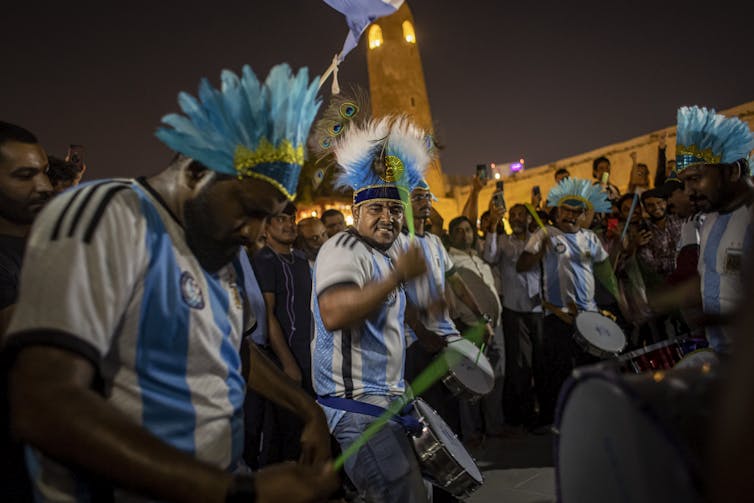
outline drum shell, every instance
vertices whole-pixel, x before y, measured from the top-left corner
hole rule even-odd
[[[672,368],[684,357],[684,351],[682,345],[676,341],[663,341],[622,355],[619,359],[621,363],[621,370],[626,373],[640,373],[661,370],[667,370]]]
[[[577,370],[562,389],[557,410],[556,427],[559,432],[555,447],[556,475],[558,501],[583,503],[613,501],[640,501],[650,503],[665,501],[702,501],[704,492],[703,476],[706,471],[707,439],[719,385],[717,374],[709,369],[679,369],[638,374],[620,374],[613,369],[595,366]],[[617,439],[615,445],[623,445],[626,450],[609,455],[610,439]],[[643,473],[647,476],[636,480],[622,480],[628,474]],[[578,417],[592,417],[594,424],[580,426]],[[622,422],[629,427],[619,431],[615,425]],[[621,417],[621,411],[629,410],[631,417]],[[673,462],[655,461],[670,458]],[[600,402],[607,395],[609,402]]]
[[[463,498],[468,496],[483,484],[475,479],[457,462],[438,438],[424,419],[416,405],[413,413],[422,424],[422,433],[418,436],[412,437],[412,441],[423,475],[432,481],[432,483],[442,488],[458,498]]]
[[[608,359],[616,357],[616,353],[609,351],[603,350],[593,345],[585,339],[583,335],[581,335],[579,331],[575,329],[573,336],[576,343],[585,351],[595,357],[602,359]]]
[[[450,370],[442,379],[442,383],[446,386],[453,396],[471,403],[476,403],[483,395],[471,391],[461,383]]]

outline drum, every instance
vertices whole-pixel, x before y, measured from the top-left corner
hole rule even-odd
[[[622,371],[628,373],[639,373],[657,370],[665,370],[673,368],[684,356],[684,352],[681,344],[677,341],[662,341],[657,343],[632,351],[623,355],[619,358],[620,366]]]
[[[473,402],[492,391],[495,379],[493,369],[488,359],[474,343],[459,336],[449,336],[447,340],[448,344],[444,354],[449,366],[449,371],[442,381],[454,396]]]
[[[707,468],[704,463],[707,458],[706,444],[719,385],[715,373],[704,368],[648,372],[640,374],[621,374],[613,370],[593,367],[576,371],[561,391],[555,425],[559,433],[556,442],[556,481],[558,501],[562,503],[596,503],[613,502],[662,503],[670,501],[702,502],[705,491],[703,481]]]
[[[625,335],[619,326],[611,319],[597,312],[584,311],[579,313],[575,319],[576,332],[573,337],[579,345],[587,352],[599,358],[611,358],[622,352],[627,343]]]
[[[484,481],[482,474],[474,460],[457,437],[440,416],[425,402],[421,399],[416,399],[413,403],[413,409],[412,413],[422,425],[422,433],[417,437],[411,437],[416,454],[424,477],[435,485],[459,498],[464,498],[480,487]]]

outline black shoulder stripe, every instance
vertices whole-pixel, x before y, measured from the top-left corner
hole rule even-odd
[[[85,232],[83,239],[84,243],[90,243],[94,232],[104,213],[107,206],[113,197],[120,191],[129,188],[125,185],[117,185],[110,188],[101,200],[95,211]]]
[[[345,235],[343,241],[338,243],[341,247],[346,247],[350,242],[353,238],[349,235]]]
[[[349,249],[353,250],[358,243],[360,241],[356,238],[354,236],[352,240],[350,243]]]
[[[58,218],[54,227],[53,232],[51,236],[51,240],[54,241],[58,239],[62,224],[67,214],[67,213],[74,203],[84,190],[77,190],[73,195],[63,209]]]
[[[345,234],[341,234],[336,241],[336,246],[340,246],[342,242],[347,235]]]
[[[78,207],[76,212],[73,217],[70,228],[69,227],[68,237],[73,236],[75,232],[79,222],[88,204],[93,197],[96,192],[102,187],[106,185],[111,185],[112,182],[104,182],[93,187],[88,193],[84,199]],[[122,184],[118,183],[117,186],[127,186],[127,184]]]

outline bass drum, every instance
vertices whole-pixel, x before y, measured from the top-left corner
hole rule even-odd
[[[674,501],[695,503],[704,501],[703,481],[705,450],[718,383],[716,374],[709,365],[698,368],[648,372],[637,374],[621,374],[612,369],[594,367],[577,370],[562,388],[555,425],[559,433],[556,443],[556,477],[558,501],[565,503],[603,503],[607,502],[664,503]]]

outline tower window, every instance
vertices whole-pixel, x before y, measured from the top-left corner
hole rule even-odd
[[[415,107],[415,98],[413,97],[410,98],[411,107]]]
[[[371,27],[368,34],[369,46],[370,49],[374,49],[380,47],[383,43],[383,38],[382,31],[379,25],[374,24]]]
[[[416,43],[416,38],[414,28],[410,21],[407,20],[402,23],[403,36],[406,42],[414,44]]]

